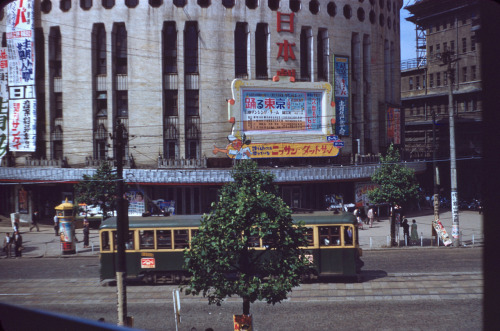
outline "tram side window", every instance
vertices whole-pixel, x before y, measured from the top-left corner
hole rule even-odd
[[[160,249],[172,249],[171,230],[157,230],[157,248]]]
[[[139,231],[140,243],[140,249],[154,249],[154,231],[152,230],[141,230],[143,231]]]
[[[313,228],[307,228],[305,236],[307,241],[307,246],[314,246],[314,239],[313,232]]]
[[[189,243],[189,239],[188,230],[174,230],[174,249],[182,249],[187,248]]]
[[[327,226],[325,227],[319,227],[319,233],[320,245],[323,246],[339,246],[341,245],[340,236],[340,226]]]
[[[352,226],[345,226],[344,229],[344,244],[347,246],[352,246],[353,244],[353,237],[354,233],[353,228]]]
[[[101,232],[101,246],[103,251],[108,251],[110,250],[109,233],[108,231],[105,231]]]
[[[134,245],[134,231],[129,231],[128,236],[126,239],[125,246],[126,249],[129,250],[133,250],[135,248]]]

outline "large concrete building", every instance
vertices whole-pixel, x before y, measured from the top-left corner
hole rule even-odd
[[[478,32],[480,28],[479,1],[461,0],[419,0],[405,7],[411,14],[407,19],[415,24],[417,37],[416,58],[402,63],[401,72],[401,96],[402,110],[405,116],[405,151],[411,160],[432,160],[434,147],[433,128],[435,122],[436,153],[442,188],[449,188],[450,151],[449,132],[449,102],[450,84],[453,97],[453,105],[455,121],[455,139],[459,186],[462,198],[479,198],[480,158],[482,154],[482,124],[483,110],[481,98],[482,91],[481,66],[481,45]],[[451,56],[451,78],[444,56],[447,51]],[[430,170],[427,183],[428,192],[432,192],[432,172]]]
[[[2,160],[0,171],[0,212],[20,211],[20,199],[28,199],[30,206],[21,208],[23,213],[34,208],[44,209],[47,215],[66,196],[74,198],[73,185],[85,174],[92,174],[100,162],[115,159],[115,129],[117,120],[124,124],[126,142],[124,179],[136,190],[145,193],[148,200],[162,199],[174,202],[178,214],[200,213],[206,211],[218,188],[230,179],[231,154],[226,147],[235,139],[250,139],[249,151],[255,143],[276,143],[285,144],[279,155],[257,158],[261,167],[273,172],[282,189],[283,198],[294,208],[323,209],[328,196],[343,195],[346,202],[354,202],[359,182],[367,182],[377,165],[365,162],[384,150],[397,134],[387,124],[387,113],[400,105],[400,71],[399,14],[403,0],[316,1],[280,0],[213,1],[207,0],[34,0],[33,5],[36,96],[37,101],[36,150],[32,152],[9,150]],[[321,104],[315,136],[308,134],[307,116],[292,120],[291,132],[273,124],[291,119],[281,113],[276,121],[266,121],[264,114],[256,115],[261,127],[251,125],[252,118],[241,96],[248,87],[261,88],[268,93],[315,91],[320,93]],[[304,154],[301,158],[288,157],[283,151],[291,151],[298,144],[310,143],[315,148],[334,139],[336,152],[329,154]],[[9,13],[6,6],[1,17],[1,30],[5,27]],[[345,71],[334,72],[337,64],[344,65]],[[3,46],[11,35],[3,33]]]

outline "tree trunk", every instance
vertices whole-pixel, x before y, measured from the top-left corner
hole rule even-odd
[[[250,299],[247,297],[243,297],[243,315],[250,315]]]

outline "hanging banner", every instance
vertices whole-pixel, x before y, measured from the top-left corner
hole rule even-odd
[[[388,144],[392,143],[397,145],[401,144],[401,114],[399,108],[388,108],[387,115],[387,132]]]
[[[6,153],[8,144],[8,113],[9,109],[8,86],[8,62],[7,47],[0,47],[0,163],[1,165],[1,160]]]
[[[336,114],[335,133],[342,136],[349,136],[349,58],[344,56],[334,56],[334,93]]]
[[[9,147],[10,151],[19,152],[35,152],[36,136],[36,99],[16,99],[14,100],[9,100],[9,129],[10,133],[9,138]]]
[[[34,7],[33,9],[34,1],[30,0],[15,0],[7,6],[7,29],[6,34],[8,50],[8,77],[10,86],[35,86],[35,63],[34,40]]]
[[[450,239],[448,234],[444,227],[440,221],[440,220],[435,221],[435,219],[432,223],[435,230],[439,237],[442,241],[445,246],[448,246],[452,244],[452,240]]]

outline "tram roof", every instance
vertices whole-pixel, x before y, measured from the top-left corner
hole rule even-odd
[[[129,228],[137,228],[176,227],[199,227],[202,215],[175,215],[171,216],[150,216],[146,217],[136,216],[129,216]],[[295,214],[292,215],[294,221],[303,221],[307,224],[356,224],[356,217],[352,214],[348,212],[342,212],[335,214],[330,211],[320,211],[311,213]],[[100,229],[112,229],[116,228],[117,217],[112,217],[102,222]]]

